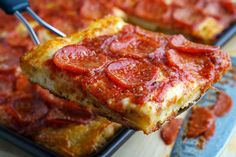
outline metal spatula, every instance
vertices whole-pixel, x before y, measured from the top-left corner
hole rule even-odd
[[[18,19],[21,23],[22,22],[27,29],[31,37],[35,44],[40,44],[40,42],[35,32],[28,22],[21,13],[21,12],[25,12],[29,14],[32,18],[44,27],[57,35],[62,36],[60,37],[65,37],[66,35],[62,32],[52,26],[39,17],[30,7],[29,2],[28,0],[0,0],[0,8],[5,11],[6,14],[15,15]]]

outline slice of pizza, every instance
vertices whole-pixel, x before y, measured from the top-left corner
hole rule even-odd
[[[232,0],[216,0],[212,1],[206,0],[154,0],[113,0],[114,4],[120,9],[124,11],[127,16],[129,21],[147,28],[154,30],[159,30],[170,33],[183,33],[196,40],[209,43],[215,40],[217,36],[233,22],[236,21],[236,2]]]
[[[43,87],[48,89],[54,94],[78,103],[85,106],[89,106],[94,109],[97,113],[129,127],[139,130],[143,130],[147,134],[158,129],[160,125],[168,119],[197,101],[212,84],[219,80],[224,73],[228,70],[231,65],[229,56],[225,53],[221,52],[218,46],[208,46],[190,42],[181,35],[170,36],[159,33],[153,33],[132,25],[126,23],[121,19],[112,15],[91,24],[87,29],[72,35],[65,38],[57,38],[39,46],[24,55],[21,59],[21,66],[23,70],[29,77],[31,81],[39,84]]]

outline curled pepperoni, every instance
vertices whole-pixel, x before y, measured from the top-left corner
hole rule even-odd
[[[58,50],[55,54],[53,58],[53,61],[56,65],[57,66],[62,69],[67,70],[71,72],[80,73],[85,73],[90,71],[91,70],[99,69],[101,67],[105,64],[108,60],[106,56],[101,54],[97,54],[93,51],[92,51],[85,47],[80,45],[68,45],[70,46],[66,46]]]
[[[21,35],[17,32],[15,31],[11,33],[7,36],[6,40],[9,45],[14,48],[23,48],[25,52],[26,51],[29,50],[34,46],[32,41],[29,37],[22,35]],[[27,35],[26,33],[25,35]]]
[[[112,52],[119,52],[123,50],[128,48],[130,44],[133,44],[131,43],[136,41],[134,40],[136,40],[134,35],[132,34],[128,34],[124,35],[120,37],[114,42],[111,44],[110,49]]]
[[[236,2],[232,0],[221,0],[222,5],[231,13],[236,13]]]
[[[212,107],[212,109],[214,113],[217,117],[221,117],[225,115],[225,114],[229,112],[232,107],[233,103],[231,97],[226,93],[221,91],[221,93],[220,91],[217,97],[217,99],[215,103]]]
[[[25,75],[20,75],[16,78],[16,82],[15,89],[17,91],[21,91],[30,93],[31,92],[35,89],[33,84],[30,83],[28,79]]]
[[[180,24],[184,26],[190,27],[194,24],[195,24],[202,19],[203,19],[202,15],[200,14],[195,13],[192,9],[193,8],[184,7],[186,8],[178,8],[174,10],[173,15],[174,20],[178,22]]]
[[[187,133],[187,137],[189,138],[193,138],[203,134],[209,130],[212,126],[215,121],[215,117],[213,113],[207,108],[201,107],[196,107],[195,109],[194,107],[191,115],[189,119]]]
[[[50,105],[59,106],[61,107],[61,103],[62,105],[65,100],[57,97],[52,94],[47,90],[42,88],[43,87],[38,86],[37,85],[36,90],[40,96],[44,101]]]
[[[194,43],[187,40],[184,36],[180,35],[175,35],[170,38],[170,45],[174,48],[180,51],[192,54],[196,54],[211,53],[215,51],[219,51],[220,48],[217,46],[211,46],[200,44]]]
[[[4,93],[0,93],[0,107],[2,105],[6,105],[8,101],[9,94]]]
[[[53,109],[51,110],[47,118],[48,121],[57,123],[58,122],[64,123],[64,121],[69,122],[69,121],[79,123],[84,123],[88,121],[89,119],[93,119],[94,118],[94,114],[92,113],[90,109],[83,107],[63,99],[57,97],[52,94],[47,90],[43,89],[42,88],[38,86],[37,90],[42,99]],[[58,115],[56,114],[57,112],[58,114]]]
[[[38,120],[47,114],[48,110],[47,106],[41,100],[34,98],[33,98],[29,95],[22,93],[17,93],[19,94],[14,94],[10,102],[10,113],[19,123],[24,124],[32,123]]]
[[[161,130],[160,134],[162,139],[165,143],[165,144],[169,145],[173,143],[175,140],[177,136],[183,120],[181,119],[173,119],[166,124],[164,126]]]
[[[110,45],[110,49],[112,52],[124,57],[128,56],[129,57],[137,58],[141,58],[145,57],[150,53],[154,51],[159,45],[158,43],[146,37],[138,37],[130,34],[126,34],[126,35],[120,37]]]
[[[203,136],[207,139],[208,139],[214,135],[216,126],[216,122],[214,121],[212,125],[210,127],[206,132],[204,132]]]
[[[143,62],[128,58],[122,58],[124,59],[120,59],[109,64],[106,69],[106,73],[109,78],[116,83],[122,87],[127,88],[131,88],[136,86],[141,85],[153,80],[157,74],[158,69],[154,66]]]
[[[62,109],[56,108],[51,109],[51,110],[48,115],[46,119],[48,123],[58,126],[74,123],[79,124],[85,124],[89,121],[94,118],[94,115],[90,113],[86,110],[81,109],[81,108],[76,106],[72,107],[70,105],[70,107]]]
[[[224,13],[221,6],[219,2],[211,2],[209,3],[203,8],[203,12],[207,15],[212,16],[217,18],[221,18]]]
[[[112,7],[109,1],[106,1],[105,3],[102,1],[92,0],[88,0],[83,2],[85,3],[82,5],[81,11],[80,9],[80,13],[84,18],[91,19],[97,19],[101,18],[105,15],[107,15],[112,12],[108,9],[108,7]]]
[[[11,72],[15,70],[18,66],[19,65],[19,61],[20,53],[16,52],[15,50],[11,48],[6,46],[5,48],[3,45],[0,45],[0,72]]]
[[[166,51],[166,55],[168,63],[169,64],[172,66],[176,67],[192,74],[195,74],[195,77],[201,76],[210,80],[214,78],[214,65],[211,61],[207,56],[203,56],[188,54],[178,52],[172,49]]]
[[[14,88],[14,82],[13,84],[14,80],[14,76],[10,74],[0,74],[0,93],[11,94],[13,92]]]

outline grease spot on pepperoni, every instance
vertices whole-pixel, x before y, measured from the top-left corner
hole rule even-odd
[[[153,80],[157,74],[158,70],[156,67],[150,64],[132,59],[128,58],[123,58],[109,64],[105,70],[107,75],[112,81],[116,83],[120,86],[126,88],[131,88],[140,85],[144,84]]]
[[[214,113],[217,117],[221,117],[223,116],[231,110],[233,103],[231,97],[226,93],[222,91],[218,93],[217,99],[215,103],[211,108]]]
[[[220,50],[219,46],[211,46],[200,44],[194,43],[186,39],[184,36],[180,35],[175,35],[170,38],[170,46],[171,46],[176,49],[180,51],[192,54],[196,54],[211,53],[215,51],[219,51]]]
[[[53,61],[56,65],[57,66],[62,69],[67,70],[71,72],[80,73],[84,73],[89,72],[89,71],[98,69],[104,65],[108,60],[108,59],[105,55],[101,54],[96,54],[96,52],[92,51],[85,47],[80,45],[70,45],[62,48],[56,52],[53,58]]]
[[[213,113],[207,108],[201,107],[198,106],[198,107],[193,108],[192,113],[189,119],[187,131],[186,136],[189,138],[193,138],[201,135],[208,131],[212,126],[214,122],[215,124],[215,117]]]
[[[139,37],[132,34],[127,34],[125,35],[120,37],[110,45],[110,51],[124,57],[142,58],[148,56],[149,53],[154,52],[157,47],[158,49],[159,44],[156,42],[146,37]]]

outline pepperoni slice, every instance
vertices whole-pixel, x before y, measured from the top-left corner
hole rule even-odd
[[[61,107],[61,103],[62,105],[65,100],[63,99],[61,99],[57,97],[52,94],[47,90],[42,88],[43,87],[38,86],[37,85],[36,90],[40,96],[44,101],[50,105],[59,106]]]
[[[5,47],[1,45],[0,46],[0,72],[11,72],[15,70],[19,64],[19,60],[20,54],[13,49],[9,47]]]
[[[221,18],[222,16],[223,13],[224,15],[224,10],[222,10],[222,8],[219,2],[211,2],[209,3],[203,8],[203,12],[207,15],[212,16],[217,18]]]
[[[0,93],[0,105],[6,105],[8,101],[9,94],[4,93]]]
[[[17,91],[21,91],[30,93],[31,92],[35,89],[33,84],[30,83],[28,79],[25,75],[19,75],[16,80],[15,90]]]
[[[170,38],[170,45],[174,48],[180,51],[192,54],[196,54],[211,53],[215,51],[219,51],[219,46],[211,46],[200,44],[194,43],[187,40],[184,36],[180,35],[175,35]]]
[[[89,121],[94,118],[94,115],[87,112],[85,112],[89,114],[85,115],[81,109],[82,108],[76,107],[72,107],[74,108],[68,107],[70,108],[62,109],[64,110],[57,108],[53,108],[49,113],[46,119],[48,123],[58,126],[74,123],[79,124],[85,124]]]
[[[19,34],[19,33],[15,31],[11,33],[7,36],[6,40],[8,44],[12,47],[17,48],[23,48],[25,52],[26,51],[29,50],[34,46],[32,41],[28,36],[27,38],[27,34],[23,35]]]
[[[109,64],[106,69],[106,73],[109,78],[116,83],[122,87],[126,88],[130,88],[134,87],[138,85],[141,85],[145,83],[153,80],[157,74],[157,69],[155,66],[143,62],[128,58],[122,58],[124,59],[120,59]]]
[[[177,68],[184,70],[182,71],[187,71],[194,75],[194,77],[198,77],[199,75],[210,80],[214,78],[214,66],[210,59],[206,56],[202,56],[189,54],[185,54],[180,52],[178,52],[172,49],[166,51],[167,62],[170,66],[179,67]]]
[[[223,116],[231,110],[233,103],[231,97],[226,93],[221,91],[221,93],[220,91],[217,97],[217,99],[215,103],[212,107],[212,109],[214,113],[217,117],[221,117]]]
[[[64,120],[63,119],[67,121],[76,121],[74,122],[83,121],[87,121],[94,118],[94,114],[92,113],[90,109],[83,107],[79,106],[79,105],[57,97],[52,94],[47,90],[43,89],[42,88],[38,86],[37,90],[39,94],[48,105],[52,108],[53,108],[53,111],[50,111],[50,116],[49,114],[48,120],[50,120],[61,119],[60,121]],[[61,116],[61,118],[56,116],[56,112],[59,112]]]
[[[88,72],[92,70],[98,69],[104,65],[108,60],[108,58],[104,55],[100,54],[96,54],[95,52],[90,50],[83,46],[79,45],[68,45],[70,46],[66,46],[56,52],[53,58],[53,61],[56,65],[57,66],[62,69],[67,70],[71,72],[80,73],[84,73]]]
[[[164,126],[161,130],[160,134],[162,139],[165,143],[165,144],[169,145],[173,143],[175,140],[177,136],[183,120],[181,119],[173,119],[171,120],[166,124]]]
[[[186,8],[178,8],[174,10],[173,15],[174,20],[178,22],[180,24],[187,27],[192,27],[192,25],[197,23],[202,19],[204,18],[201,15],[194,12],[193,12],[192,8],[184,7]]]
[[[214,135],[216,126],[216,122],[214,121],[213,123],[207,131],[206,132],[205,131],[203,135],[207,140]]]
[[[150,53],[154,51],[159,45],[158,43],[146,37],[139,37],[129,34],[117,38],[119,39],[110,45],[110,49],[113,53],[117,53],[118,54],[121,56],[126,57],[141,58],[145,57]]]
[[[95,0],[90,0],[88,1],[84,1],[84,4],[83,4],[81,9],[80,12],[83,17],[90,19],[97,19],[103,17],[103,16],[108,14],[109,13],[103,5],[107,5],[105,4],[99,4],[102,3]],[[109,3],[108,1],[105,3]]]
[[[10,104],[11,112],[10,112],[12,115],[18,122],[23,124],[27,123],[32,123],[38,120],[47,114],[48,110],[47,106],[41,100],[34,98],[33,99],[31,95],[28,95],[23,93],[19,93],[12,96]]]
[[[132,34],[128,34],[124,35],[120,37],[114,42],[111,44],[110,49],[112,52],[118,52],[124,50],[122,49],[127,49],[132,42],[135,42],[136,39],[134,35]]]
[[[231,13],[236,13],[236,2],[232,0],[221,0],[222,5]]]
[[[210,129],[215,121],[215,117],[213,113],[207,108],[201,107],[195,107],[197,108],[193,108],[192,115],[190,116],[188,124],[187,137],[192,138],[196,137],[203,134]]]
[[[13,92],[14,86],[13,81],[14,83],[14,76],[10,74],[0,74],[0,93],[12,94],[11,93]]]

